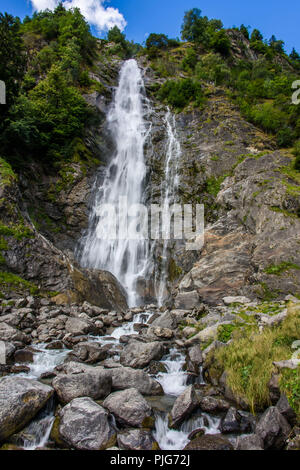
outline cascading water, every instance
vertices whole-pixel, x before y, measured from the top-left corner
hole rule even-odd
[[[163,212],[168,213],[171,206],[176,203],[176,199],[179,181],[178,166],[181,155],[181,147],[176,132],[176,127],[175,118],[168,108],[165,118],[165,122],[167,133],[166,155],[164,177],[161,184],[161,205]],[[166,290],[168,267],[168,251],[170,243],[170,239],[165,239],[163,244],[158,283],[157,295],[158,305],[162,306],[166,296]]]
[[[108,125],[116,146],[116,153],[107,170],[103,184],[97,189],[94,204],[91,213],[88,233],[83,242],[84,246],[80,256],[80,261],[83,266],[93,268],[106,270],[114,274],[123,285],[127,292],[129,306],[137,306],[139,302],[136,288],[138,279],[146,276],[149,262],[149,244],[147,239],[130,240],[124,233],[119,236],[110,238],[110,234],[114,234],[115,221],[112,215],[108,221],[107,215],[104,224],[103,217],[99,216],[99,205],[119,207],[120,197],[124,199],[129,207],[135,204],[140,204],[144,202],[144,196],[146,169],[144,158],[144,144],[150,130],[144,119],[147,108],[144,99],[144,86],[141,72],[135,60],[127,60],[122,67],[119,82],[112,107],[107,117]]]

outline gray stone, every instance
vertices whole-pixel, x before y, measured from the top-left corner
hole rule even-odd
[[[131,429],[118,434],[117,441],[120,449],[129,450],[133,450],[137,451],[141,450],[150,451],[155,450],[159,450],[158,444],[155,440],[151,432],[147,430],[143,429]]]
[[[111,423],[107,412],[99,405],[89,398],[78,398],[73,400],[59,412],[60,416],[59,433],[63,441],[67,443],[69,447],[79,450],[87,450],[89,451],[104,450],[113,446],[116,441],[116,432]]]
[[[196,450],[205,451],[227,451],[234,450],[232,445],[229,440],[228,440],[222,436],[216,435],[212,435],[206,434],[206,435],[198,437],[190,442],[184,449],[186,451],[192,451]]]
[[[162,344],[158,342],[144,343],[133,341],[126,345],[121,353],[120,357],[120,361],[122,365],[134,368],[143,368],[147,366],[152,360],[160,360],[164,354],[164,348]]]
[[[176,428],[188,417],[189,417],[192,412],[199,406],[199,402],[193,385],[191,385],[177,398],[174,404],[170,414],[171,420],[171,427]]]
[[[176,296],[175,303],[175,309],[191,310],[196,307],[198,307],[201,303],[201,299],[197,291],[192,291],[188,292],[181,292]]]
[[[246,451],[253,451],[257,450],[261,451],[264,450],[263,445],[263,441],[258,435],[254,434],[249,434],[251,435],[243,436],[239,436],[236,441],[235,450]]]
[[[107,397],[103,403],[103,406],[109,410],[120,424],[138,428],[143,427],[151,427],[154,425],[154,421],[151,408],[147,402],[139,392],[136,389],[133,388],[122,391],[113,393]]]
[[[286,396],[287,395],[282,394],[277,404],[276,403],[276,407],[280,413],[288,422],[291,426],[295,426],[297,422],[297,416],[295,412],[291,406],[290,405]]]
[[[2,441],[25,427],[38,412],[42,409],[53,393],[53,389],[49,386],[36,381],[21,377],[5,377],[0,380],[0,441]]]
[[[291,431],[291,428],[286,419],[280,414],[279,410],[275,407],[269,407],[264,413],[260,419],[256,427],[256,433],[263,441],[264,445],[264,449],[269,450],[280,450],[283,448],[286,441]]]
[[[143,371],[125,367],[120,367],[116,369],[109,370],[112,380],[112,390],[116,391],[123,390],[130,388],[134,388],[138,390],[141,394],[146,395],[163,395],[163,390],[161,385],[157,381],[150,377],[147,373]]]

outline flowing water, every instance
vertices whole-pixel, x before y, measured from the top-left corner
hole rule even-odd
[[[144,120],[147,113],[147,104],[141,72],[135,60],[130,60],[125,62],[121,70],[119,82],[112,107],[107,117],[108,125],[116,147],[115,154],[107,170],[103,183],[99,184],[90,217],[89,231],[83,242],[83,249],[79,259],[83,266],[92,268],[103,269],[113,273],[125,288],[128,295],[128,302],[131,307],[139,304],[136,286],[139,279],[146,276],[149,264],[149,244],[147,239],[130,239],[125,230],[126,224],[132,222],[127,216],[126,207],[142,204],[144,200],[146,169],[144,158],[144,145],[151,128]],[[114,216],[113,212],[99,214],[100,205],[118,208]],[[116,214],[120,215],[120,219],[115,220]],[[122,202],[119,210],[120,198]]]

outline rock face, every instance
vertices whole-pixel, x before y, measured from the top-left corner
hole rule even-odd
[[[151,408],[141,394],[135,389],[128,389],[123,391],[114,393],[107,397],[103,403],[103,406],[109,410],[115,417],[117,421],[128,426],[139,428],[146,427],[153,427],[154,421]]]
[[[276,450],[280,450],[283,448],[286,441],[291,431],[291,427],[286,420],[280,413],[276,407],[269,407],[262,416],[258,423],[256,427],[256,433],[262,440],[264,444],[264,449]]]
[[[145,451],[159,450],[158,444],[153,437],[150,431],[141,429],[133,429],[131,430],[127,430],[123,432],[118,434],[117,440],[119,448],[126,450],[147,450]]]
[[[5,377],[0,380],[0,442],[24,428],[31,420],[44,406],[54,392],[52,388],[37,381],[19,377]]]
[[[75,398],[84,397],[89,397],[96,400],[107,397],[111,390],[112,380],[109,373],[101,368],[93,368],[95,369],[84,373],[65,375],[60,375],[54,378],[52,384],[59,398],[62,403],[68,403]]]
[[[263,442],[261,438],[257,435],[255,434],[250,434],[252,435],[242,436],[238,437],[235,448],[235,450],[247,451],[264,450],[263,446]]]
[[[170,414],[171,420],[171,426],[175,428],[179,426],[195,409],[199,404],[197,396],[195,392],[194,386],[190,386],[177,398]]]
[[[128,344],[123,350],[120,356],[120,361],[122,365],[136,369],[145,367],[150,364],[151,360],[160,360],[164,353],[164,349],[162,344],[158,342],[144,343],[133,341]]]
[[[125,367],[120,367],[115,369],[109,370],[112,380],[112,390],[116,391],[120,390],[124,390],[130,388],[135,388],[143,395],[149,396],[154,395],[163,395],[163,390],[161,386],[157,381],[152,378],[145,372],[141,370],[137,370]]]
[[[113,446],[116,441],[116,432],[112,426],[107,412],[99,405],[89,398],[79,398],[74,400],[66,406],[60,412],[60,418],[59,433],[64,442],[70,447],[79,450],[103,450]]]

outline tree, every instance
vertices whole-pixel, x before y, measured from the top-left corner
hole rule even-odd
[[[151,33],[147,39],[146,42],[146,47],[149,51],[151,48],[162,49],[167,49],[169,44],[169,40],[167,36],[165,34],[161,34]]]
[[[300,56],[299,54],[295,49],[294,47],[289,57],[290,57],[293,61],[300,62]]]
[[[4,14],[0,13],[0,42],[1,46],[0,51],[0,79],[6,83],[6,100],[7,106],[1,106],[0,112],[2,116],[6,113],[17,97],[19,91],[20,81],[24,75],[25,65],[25,57],[23,49],[23,44],[20,32],[20,19],[6,13]]]
[[[206,16],[202,17],[202,13],[200,9],[196,8],[188,11],[185,14],[181,31],[182,39],[200,44],[202,44],[206,47],[208,47],[215,33],[221,30],[223,26],[222,22],[220,20],[214,19],[209,20]]]
[[[123,34],[117,26],[114,26],[113,28],[108,31],[107,38],[109,42],[113,42],[117,44],[121,44],[124,48],[126,45],[126,41],[125,34]]]
[[[224,30],[223,30],[216,32],[213,37],[211,43],[211,45],[215,52],[218,52],[224,56],[229,56],[230,52],[231,43],[229,38]]]
[[[240,27],[240,31],[243,35],[245,38],[249,40],[250,38],[249,29],[250,29],[249,25],[247,28],[243,23]]]
[[[259,30],[258,29],[254,29],[252,32],[250,40],[251,42],[262,41],[263,41],[263,36]]]
[[[277,52],[280,53],[284,52],[284,41],[280,40],[277,40],[275,36],[273,34],[269,41],[269,44],[272,49]]]

